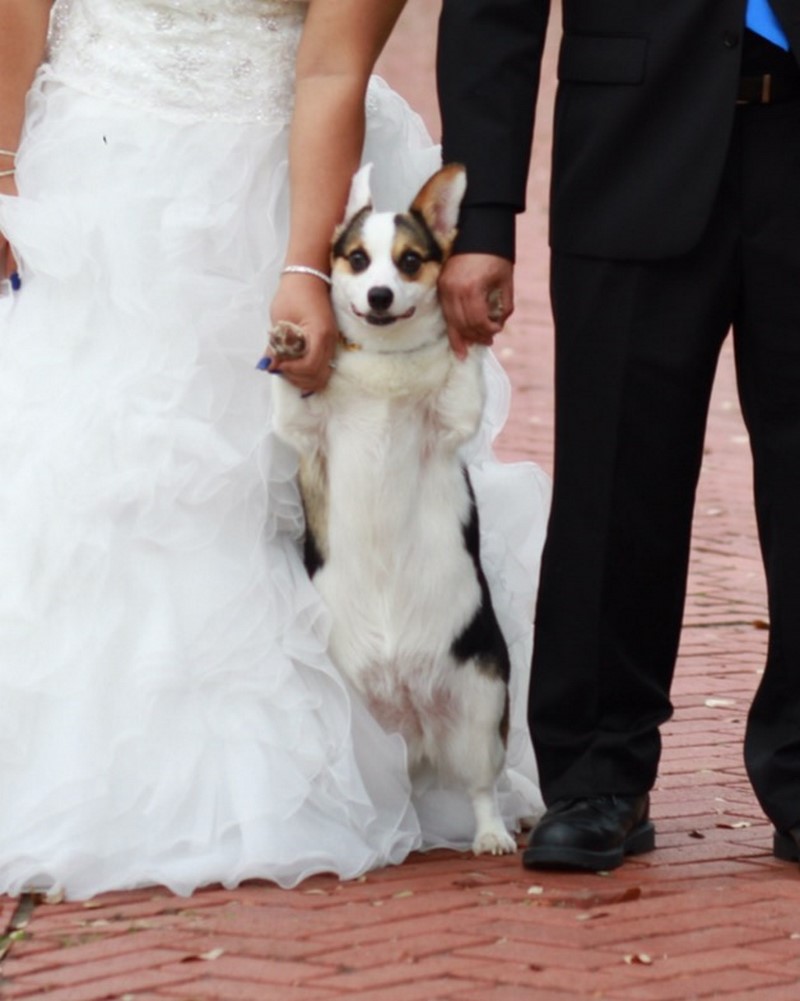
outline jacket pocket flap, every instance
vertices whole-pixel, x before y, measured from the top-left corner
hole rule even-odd
[[[558,79],[567,82],[611,84],[641,84],[644,78],[647,47],[648,41],[643,37],[613,37],[590,35],[567,34],[563,38],[559,54]]]

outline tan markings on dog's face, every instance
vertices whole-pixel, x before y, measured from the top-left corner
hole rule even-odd
[[[391,248],[391,258],[401,278],[405,281],[420,282],[429,286],[435,284],[445,257],[445,251],[430,231],[421,215],[414,213],[394,215],[394,236]],[[366,209],[360,213],[336,234],[332,250],[332,265],[353,274],[360,274],[367,270],[373,260],[365,240],[364,225],[369,215]]]
[[[333,302],[340,328],[348,339],[364,346],[368,343],[376,350],[407,350],[417,347],[432,336],[434,319],[439,316],[436,283],[444,255],[441,247],[421,214],[413,213],[374,212],[367,208],[358,213],[336,233],[332,250]],[[421,318],[431,321],[420,326]]]
[[[392,248],[392,257],[400,277],[405,281],[421,283],[430,287],[436,283],[444,258],[442,247],[436,241],[422,218],[413,214],[398,214],[395,218],[395,236]]]

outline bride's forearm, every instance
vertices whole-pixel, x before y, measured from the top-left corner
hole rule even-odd
[[[332,79],[309,79],[298,84],[295,118],[290,143],[290,199],[291,227],[286,259],[288,263],[301,263],[327,271],[331,236],[336,225],[341,221],[351,179],[360,161],[365,129],[364,96],[363,89],[350,83]]]
[[[370,74],[406,0],[312,0],[297,60],[296,99],[290,146],[291,225],[287,261],[324,269],[328,267],[328,249],[333,228],[341,219],[352,176],[360,161],[363,146],[365,123],[364,99]]]
[[[17,148],[24,115],[25,97],[38,67],[44,55],[51,4],[50,0],[0,0],[0,149],[13,152]],[[0,158],[0,171],[9,169],[13,164],[6,155]]]

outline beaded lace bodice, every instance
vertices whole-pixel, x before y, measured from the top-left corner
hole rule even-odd
[[[179,118],[287,122],[291,113],[295,54],[308,1],[302,0],[56,0],[53,10],[48,56],[54,75],[80,89]]]

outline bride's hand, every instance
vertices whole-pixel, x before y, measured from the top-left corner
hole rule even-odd
[[[0,286],[6,288],[10,287],[4,283],[11,283],[13,274],[17,278],[12,280],[18,281],[18,273],[16,260],[12,249],[5,236],[0,231]]]
[[[13,251],[5,235],[0,230],[0,282],[8,280],[12,274],[17,274],[17,262]],[[17,192],[15,181],[13,177],[0,177],[0,194],[16,196]]]
[[[328,287],[321,279],[313,275],[290,273],[282,276],[279,287],[271,306],[271,317],[273,325],[283,321],[300,328],[306,343],[305,351],[298,359],[288,360],[272,359],[268,370],[273,373],[278,372],[304,393],[316,392],[324,389],[331,375],[333,358],[338,338],[338,329],[332,309]],[[264,354],[270,356],[269,346]]]

